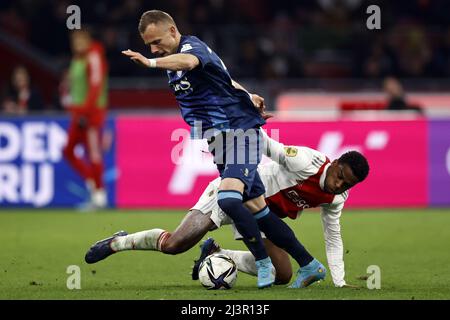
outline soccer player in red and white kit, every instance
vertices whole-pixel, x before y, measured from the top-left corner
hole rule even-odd
[[[343,256],[343,243],[340,230],[340,217],[351,188],[366,178],[370,168],[365,157],[357,151],[350,151],[344,154],[338,159],[331,161],[321,152],[307,147],[293,146],[285,146],[269,137],[263,132],[265,146],[263,153],[274,161],[259,166],[258,171],[266,188],[265,199],[268,205],[278,216],[296,219],[304,209],[320,207],[326,247],[326,254],[333,282],[336,287],[353,287],[346,283]],[[109,246],[100,260],[98,253],[93,261],[92,251],[95,246],[91,247],[86,256],[87,263],[93,263],[105,258],[115,252],[127,250],[154,250],[169,254],[178,254],[186,251],[199,242],[207,232],[232,223],[228,216],[221,210],[216,201],[221,179],[217,178],[208,185],[197,203],[189,212],[174,232],[158,229],[143,231],[128,235],[122,231],[107,239]],[[223,253],[232,258],[240,271],[256,275],[255,259],[249,251],[228,250],[220,248],[213,239],[209,238],[202,246],[201,255],[194,266],[193,279],[198,278],[198,266],[205,257],[214,252]],[[266,249],[276,269],[276,283],[281,284],[288,283],[292,276],[292,269],[288,254],[281,248],[277,247],[267,239],[264,239]],[[295,288],[303,288],[320,279],[316,276],[308,277],[308,270],[300,267],[297,279],[290,287]],[[242,238],[233,226],[236,240]]]
[[[344,154],[338,159],[331,162],[324,154],[311,148],[295,146],[286,146],[270,138],[263,132],[267,146],[264,154],[275,161],[260,166],[258,170],[266,188],[265,199],[272,211],[282,218],[287,217],[295,220],[304,209],[320,207],[325,241],[328,264],[333,282],[336,287],[348,287],[345,278],[343,255],[343,243],[340,231],[340,218],[344,204],[349,194],[349,189],[366,178],[369,171],[369,164],[363,155],[356,151],[350,151]],[[233,258],[241,269],[253,274],[253,261],[246,251],[221,250],[212,239],[208,239],[203,246],[203,259],[208,254],[215,251],[226,254]],[[229,222],[226,216],[214,207],[210,207],[209,194],[217,189],[217,181],[212,181],[198,202],[193,208],[202,211],[212,211],[210,219],[218,226]],[[295,288],[304,287],[303,283],[296,281],[290,286]],[[240,235],[234,227],[235,239],[240,239]],[[284,272],[290,274],[287,264],[283,264],[285,268]],[[280,254],[281,249],[277,248],[273,254]],[[297,280],[303,278],[297,276]],[[302,268],[298,272],[302,272]]]
[[[71,33],[71,44],[73,55],[69,70],[69,82],[70,100],[68,107],[71,116],[71,120],[68,131],[68,140],[63,152],[66,159],[75,170],[84,180],[90,193],[90,205],[95,208],[102,208],[107,206],[107,197],[103,180],[103,173],[104,169],[101,138],[102,130],[106,116],[107,106],[107,79],[108,69],[104,51],[102,44],[92,39],[90,33],[86,30],[76,30]],[[83,145],[86,155],[83,159],[74,154],[76,145]]]

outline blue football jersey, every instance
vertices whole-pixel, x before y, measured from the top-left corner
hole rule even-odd
[[[265,121],[254,106],[248,94],[244,91],[233,87],[231,77],[226,67],[220,58],[203,42],[194,36],[181,36],[180,44],[177,53],[191,54],[197,57],[201,63],[191,71],[167,71],[170,86],[174,93],[184,119],[191,127],[191,138],[202,138],[204,131],[213,128],[222,131],[229,129],[245,129],[260,127]],[[199,123],[201,123],[201,130],[198,130]]]

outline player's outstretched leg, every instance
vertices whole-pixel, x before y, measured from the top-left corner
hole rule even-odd
[[[89,250],[86,255],[85,259],[87,263],[94,263],[104,259],[110,255],[119,251],[136,250],[146,250],[159,251],[166,254],[178,254],[187,251],[202,239],[205,234],[215,226],[210,217],[210,213],[204,214],[198,210],[191,210],[185,217],[176,230],[172,233],[162,229],[151,229],[130,234],[124,233],[115,233],[112,237],[96,242]]]
[[[297,277],[295,281],[288,288],[303,288],[308,286],[317,281],[325,279],[326,273],[326,268],[316,259],[315,259],[305,266],[300,268],[297,273]]]
[[[111,244],[114,239],[121,236],[126,236],[128,233],[124,231],[119,231],[114,234],[110,237],[99,241],[94,244],[88,251],[85,256],[85,261],[90,264],[95,263],[102,260],[115,253],[116,251],[111,248]]]

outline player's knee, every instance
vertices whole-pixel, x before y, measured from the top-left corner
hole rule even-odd
[[[161,247],[161,251],[166,254],[174,255],[182,253],[186,251],[183,246],[183,243],[180,241],[173,240],[173,238],[169,237]]]

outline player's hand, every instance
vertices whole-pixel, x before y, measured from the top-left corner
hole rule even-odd
[[[138,52],[135,52],[129,49],[127,50],[122,51],[122,54],[129,57],[132,61],[141,66],[149,68],[150,67],[150,63],[148,59]]]
[[[261,114],[264,120],[266,120],[275,116],[273,115],[275,114],[264,112]]]
[[[256,109],[257,108],[262,114],[263,110],[264,112],[266,108],[264,101],[264,98],[256,94],[251,94],[251,99]]]
[[[251,98],[255,108],[257,108],[264,120],[266,120],[274,116],[270,113],[266,113],[266,107],[264,102],[264,98],[256,94],[251,94]]]

